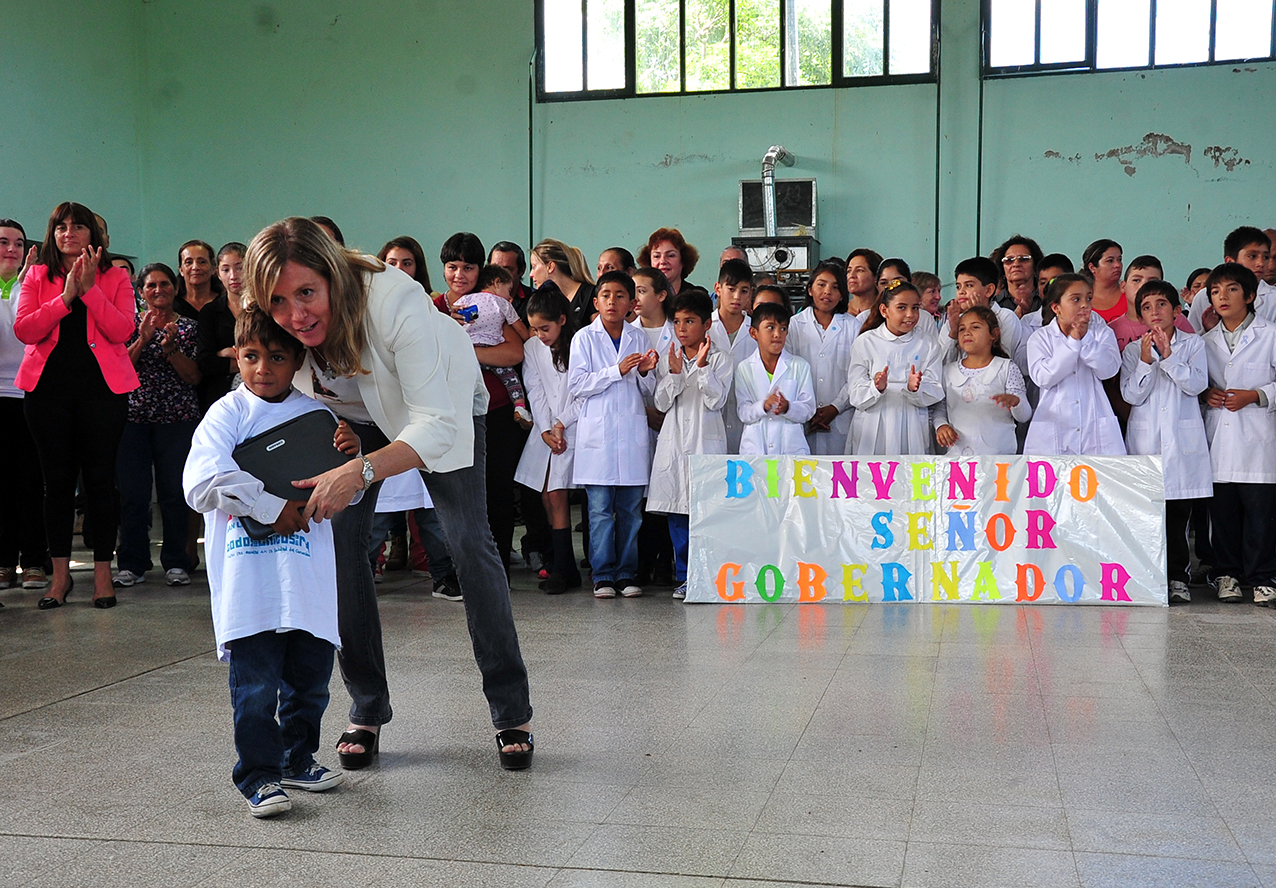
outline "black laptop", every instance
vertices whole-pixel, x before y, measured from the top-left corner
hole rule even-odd
[[[338,423],[328,410],[313,410],[244,441],[234,449],[232,456],[240,468],[262,481],[266,492],[287,500],[309,500],[311,489],[294,487],[292,482],[314,477],[344,464],[353,458],[337,450],[332,444]],[[251,538],[259,540],[274,534],[273,528],[244,515],[240,520]]]

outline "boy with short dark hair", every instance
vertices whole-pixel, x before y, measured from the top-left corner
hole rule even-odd
[[[810,366],[806,360],[785,350],[790,314],[785,307],[770,303],[756,305],[751,320],[750,335],[757,344],[757,351],[735,367],[734,387],[738,400],[738,416],[744,426],[739,449],[740,454],[810,454],[810,449],[803,426],[815,415],[816,401]]]
[[[726,434],[722,414],[731,386],[734,369],[730,357],[708,337],[713,305],[706,292],[684,290],[671,304],[676,341],[660,359],[655,397],[655,408],[665,413],[652,467],[647,507],[649,511],[666,513],[674,549],[675,581],[674,599],[686,598],[686,581],[690,499],[689,454],[726,454]]]
[[[637,540],[643,491],[649,479],[647,416],[642,392],[653,388],[658,358],[645,333],[624,320],[634,304],[635,284],[627,274],[618,271],[602,274],[596,285],[594,301],[598,314],[590,324],[575,335],[570,349],[568,388],[581,405],[576,430],[573,483],[586,488],[590,531],[589,546],[595,599],[615,598],[618,586],[622,597],[639,597]]]
[[[713,314],[709,336],[720,348],[727,352],[736,366],[757,351],[756,342],[745,331],[750,328],[750,316],[748,310],[753,300],[753,276],[749,265],[741,259],[730,259],[722,264],[714,289],[717,299],[717,309]],[[729,453],[739,452],[742,428],[738,415],[735,389],[733,384],[723,411]]]
[[[339,645],[335,556],[331,522],[317,522],[312,526],[302,517],[305,501],[286,501],[265,491],[261,481],[239,468],[232,454],[236,446],[285,422],[325,407],[292,388],[291,381],[304,360],[304,347],[261,310],[249,309],[236,322],[235,354],[243,384],[210,406],[195,432],[182,479],[187,504],[204,514],[207,537],[205,549],[218,658],[229,663],[235,744],[239,757],[232,776],[255,818],[268,817],[290,810],[291,802],[284,788],[323,791],[341,783],[344,775],[315,763],[322,717],[328,703],[334,648]],[[341,422],[333,445],[350,456],[359,453],[359,439]],[[275,534],[261,541],[250,537],[241,520],[246,516],[273,527]]]
[[[1263,280],[1270,260],[1271,242],[1265,232],[1253,226],[1240,226],[1228,234],[1224,241],[1224,263],[1236,263],[1252,271],[1258,280],[1253,305],[1254,313],[1270,322],[1276,322],[1276,288]],[[1194,297],[1188,314],[1191,325],[1199,333],[1213,328],[1218,321],[1216,313],[1211,310],[1208,283],[1206,288]]]
[[[945,362],[960,358],[961,351],[957,343],[957,328],[961,313],[972,306],[987,306],[996,314],[1001,333],[1000,343],[1007,355],[1012,358],[1026,377],[1026,337],[1019,319],[1013,310],[1007,308],[994,300],[1000,273],[994,262],[986,257],[978,256],[960,261],[955,269],[956,295],[948,304],[947,311],[948,320],[946,338],[941,332],[941,341],[945,348]]]
[[[1207,408],[1205,418],[1213,474],[1212,541],[1215,558],[1211,579],[1222,602],[1240,602],[1242,578],[1254,587],[1254,603],[1264,607],[1276,600],[1276,412],[1276,327],[1255,313],[1254,302],[1259,285],[1255,273],[1235,261],[1216,267],[1207,279],[1206,290],[1219,323],[1203,335],[1208,364],[1209,386],[1202,398]]]
[[[1134,257],[1126,267],[1121,287],[1130,305],[1135,308],[1137,319],[1125,314],[1109,323],[1117,341],[1118,348],[1123,352],[1128,344],[1143,337],[1152,328],[1144,320],[1138,309],[1139,295],[1146,284],[1156,281],[1163,281],[1163,266],[1157,257],[1147,254]],[[1181,310],[1173,314],[1175,328],[1186,333],[1195,333],[1191,325]],[[1181,301],[1176,298],[1174,304],[1181,307]]]

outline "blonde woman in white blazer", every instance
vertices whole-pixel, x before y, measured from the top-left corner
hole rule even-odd
[[[1204,344],[1200,336],[1174,329],[1180,313],[1178,290],[1166,282],[1158,280],[1146,282],[1138,292],[1136,310],[1139,319],[1151,328],[1145,335],[1128,343],[1122,353],[1121,396],[1131,406],[1126,433],[1127,451],[1133,455],[1160,455],[1162,459],[1167,531],[1167,571],[1170,601],[1190,601],[1188,588],[1190,560],[1187,534],[1193,501],[1212,496],[1212,475],[1201,471],[1202,458],[1208,454],[1208,444],[1198,396],[1208,387],[1208,368]]]
[[[1215,268],[1205,286],[1220,323],[1202,336],[1207,358],[1210,388],[1206,392],[1206,424],[1214,483],[1210,510],[1215,557],[1211,580],[1216,584],[1220,601],[1239,602],[1241,581],[1253,585],[1255,604],[1270,605],[1276,597],[1276,327],[1254,312],[1253,304],[1259,281],[1253,272],[1234,262]]]
[[[458,323],[431,308],[420,284],[402,272],[339,245],[310,219],[295,217],[270,225],[253,239],[244,261],[252,301],[307,347],[307,360],[293,385],[326,404],[355,427],[363,442],[363,457],[315,478],[305,517],[333,520],[338,574],[338,607],[342,633],[341,670],[351,696],[350,727],[337,744],[344,768],[366,767],[378,750],[380,727],[392,718],[372,571],[364,549],[376,499],[375,482],[411,469],[421,469],[456,565],[477,661],[496,730],[500,762],[504,768],[528,768],[532,755],[530,692],[510,607],[508,582],[487,522],[483,464],[474,458],[482,449],[487,398],[472,345]],[[345,508],[360,488],[368,492],[357,506]]]

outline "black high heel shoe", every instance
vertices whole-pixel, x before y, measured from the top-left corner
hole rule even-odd
[[[529,732],[513,729],[508,729],[497,733],[496,740],[501,767],[506,770],[521,770],[529,768],[531,764],[534,750],[533,735]],[[526,744],[529,750],[508,752],[503,751],[503,746]]]
[[[365,729],[344,732],[338,739],[336,746],[339,748],[342,744],[359,745],[363,746],[365,751],[361,753],[338,753],[340,764],[343,770],[357,770],[365,768],[371,764],[373,757],[379,754],[379,746],[380,730],[374,733]]]
[[[71,576],[69,585],[66,592],[61,600],[48,596],[42,597],[37,604],[38,609],[44,610],[53,609],[61,607],[70,594],[74,587],[74,578]]]

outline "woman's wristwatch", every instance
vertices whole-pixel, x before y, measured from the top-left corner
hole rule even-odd
[[[367,491],[375,481],[375,471],[371,462],[367,456],[361,456],[363,467],[361,472],[363,483],[363,490]]]

